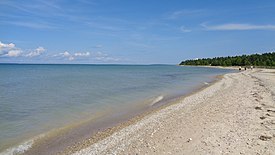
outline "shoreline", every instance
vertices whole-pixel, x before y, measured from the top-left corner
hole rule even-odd
[[[181,95],[178,96],[169,100],[163,104],[155,108],[152,108],[152,107],[148,110],[141,113],[127,120],[125,120],[113,126],[107,128],[101,131],[100,131],[93,135],[89,138],[81,142],[80,142],[76,145],[68,147],[66,150],[59,152],[59,154],[72,154],[84,149],[90,146],[91,145],[95,144],[100,141],[125,128],[135,124],[136,123],[137,123],[146,117],[153,114],[158,112],[170,106],[177,104],[182,100],[187,97],[191,96],[213,85],[218,82],[222,79],[224,75],[217,75],[211,83],[206,84],[191,91],[185,94]]]
[[[226,90],[223,89],[229,89],[239,86],[234,82],[238,81],[238,77],[249,80],[254,80],[256,81],[248,81],[250,87],[251,86],[259,81],[255,80],[252,76],[258,72],[262,72],[262,69],[253,69],[255,70],[236,73],[225,74],[222,78],[209,86],[196,91],[176,101],[165,106],[145,114],[141,117],[139,116],[133,120],[131,120],[127,123],[123,124],[118,127],[112,128],[105,132],[105,136],[97,140],[97,142],[90,143],[82,142],[82,148],[72,148],[62,153],[69,154],[73,153],[78,154],[106,154],[110,153],[127,154],[131,154],[135,153],[142,154],[146,153],[157,154],[164,154],[168,151],[171,151],[176,154],[180,152],[173,152],[174,151],[180,148],[173,146],[175,148],[167,148],[164,144],[169,145],[173,144],[178,146],[181,142],[184,146],[179,150],[189,153],[194,153],[201,152],[219,154],[215,151],[225,151],[228,149],[224,148],[218,149],[222,144],[218,146],[211,146],[213,150],[209,149],[205,152],[204,148],[209,148],[208,144],[211,143],[206,140],[202,140],[198,142],[194,135],[194,129],[184,126],[180,131],[178,127],[183,125],[174,121],[179,119],[179,115],[183,115],[186,118],[188,114],[193,115],[192,119],[200,118],[199,123],[201,123],[203,129],[197,129],[200,130],[211,132],[206,135],[217,141],[221,140],[221,137],[217,137],[214,132],[203,127],[204,122],[202,122],[203,118],[197,114],[197,115],[190,113],[199,111],[203,108],[208,108],[205,106],[213,106],[212,103],[205,103],[205,100],[208,100],[212,98],[219,98],[215,95]],[[199,146],[207,144],[194,152],[194,147],[186,148],[190,141],[199,143]],[[249,112],[255,114],[258,120],[259,116],[255,107],[250,107]],[[193,123],[185,119],[186,123],[193,127],[198,128],[198,123]],[[254,136],[252,140],[259,141],[257,140],[264,141],[258,138],[260,137],[266,137],[260,134],[255,136],[251,133]],[[265,149],[269,146],[270,150],[262,149],[265,151],[275,150],[275,148],[269,145],[263,145]],[[220,110],[214,107],[215,111],[210,111],[213,115],[218,114]],[[215,122],[221,123],[211,116],[210,118],[216,120],[209,123],[215,126]],[[170,131],[176,130],[181,133],[180,143],[178,137],[178,133],[174,131],[171,133]],[[158,140],[169,135],[161,144]],[[261,127],[261,122],[260,124],[257,119],[255,127]],[[227,110],[223,106],[215,102],[215,106],[222,106],[223,110]],[[238,148],[237,151],[252,153],[247,150],[241,151]],[[224,96],[228,95],[234,99],[234,97],[227,92]],[[273,101],[269,99],[268,102],[272,104]],[[247,95],[252,92],[243,92]],[[169,125],[174,126],[174,128],[170,129]],[[242,91],[235,88],[234,91]],[[156,138],[154,138],[153,134],[157,134]],[[186,113],[179,113],[179,111],[183,111]],[[257,101],[254,97],[252,101]],[[227,122],[222,121],[222,125]],[[215,129],[219,132],[219,127]],[[221,135],[225,134],[221,130]],[[248,104],[248,101],[242,101]],[[229,149],[229,152],[235,150]],[[241,98],[241,100],[245,100],[245,98]],[[164,130],[160,130],[160,128],[164,128]],[[248,137],[240,137],[244,139]],[[251,148],[247,141],[247,145]],[[172,117],[176,120],[171,120]],[[225,141],[220,142],[225,144]],[[272,133],[270,138],[272,140]],[[252,106],[251,104],[246,106]],[[245,114],[245,111],[241,112]],[[255,118],[251,120],[253,122]],[[269,140],[264,142],[270,142]],[[170,143],[164,142],[169,141]],[[240,119],[238,114],[238,119]],[[235,129],[231,127],[230,129]]]
[[[221,77],[217,77],[209,84],[203,84],[199,85],[195,88],[186,93],[166,99],[162,100],[161,103],[158,102],[150,106],[144,107],[147,109],[142,109],[139,111],[135,111],[135,113],[126,118],[118,120],[115,120],[115,122],[109,122],[102,126],[97,128],[91,126],[91,124],[95,125],[89,121],[84,122],[79,125],[76,124],[77,128],[75,128],[72,126],[62,128],[54,131],[54,133],[47,134],[43,137],[35,140],[31,148],[25,151],[24,154],[55,154],[58,152],[60,154],[67,154],[78,151],[105,138],[109,136],[113,133],[123,128],[135,123],[140,120],[144,117],[177,102],[183,98],[203,89],[216,82]],[[66,138],[65,141],[70,141],[70,139],[77,139],[72,142],[66,143],[66,145],[62,143],[63,146],[61,148],[65,151],[61,151],[59,146],[58,149],[47,149],[52,148],[53,144],[59,144],[55,141],[61,139],[65,140],[63,139]],[[87,134],[91,134],[92,136],[85,137],[79,138],[82,136],[71,136],[74,135],[78,135],[78,132]],[[79,126],[88,126],[81,129],[87,130],[92,128],[92,131],[84,131],[78,130]]]
[[[121,130],[137,123],[143,119],[160,111],[170,106],[177,104],[182,100],[187,97],[195,94],[205,89],[214,84],[222,79],[223,75],[218,75],[220,76],[216,76],[214,80],[206,85],[197,88],[190,92],[183,95],[180,95],[174,98],[170,99],[169,98],[167,102],[160,104],[159,106],[157,102],[157,107],[150,107],[150,109],[142,112],[139,114],[126,120],[122,121],[119,123],[100,131],[93,135],[89,138],[81,142],[80,142],[76,145],[68,147],[66,150],[59,152],[60,155],[73,154],[78,152],[102,140]],[[151,105],[154,106],[155,104]]]
[[[43,133],[33,137],[31,139],[27,139],[10,147],[1,153],[13,152],[29,154],[38,154],[36,153],[43,154],[55,154],[64,148],[68,146],[75,146],[75,143],[81,142],[82,140],[87,138],[86,135],[93,135],[98,132],[101,133],[98,135],[105,135],[105,129],[109,131],[112,127],[116,127],[120,124],[126,124],[136,117],[142,117],[155,110],[161,107],[165,106],[170,105],[170,102],[174,102],[183,96],[185,96],[195,92],[209,85],[207,82],[215,81],[214,75],[210,81],[209,79],[204,83],[199,83],[188,91],[184,91],[180,93],[179,92],[169,96],[166,96],[159,101],[152,100],[153,104],[148,104],[146,102],[151,103],[151,99],[141,104],[148,105],[137,111],[140,106],[135,108],[130,112],[134,112],[128,117],[123,117],[123,119],[114,119],[113,118],[114,122],[107,122],[99,123],[99,127],[95,125],[92,118],[85,119],[80,122],[76,122],[72,124],[67,125],[63,127],[54,129],[47,132],[43,132]],[[64,140],[67,143],[63,143]]]

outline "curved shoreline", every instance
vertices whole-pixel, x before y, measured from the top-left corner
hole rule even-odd
[[[32,147],[28,150],[23,153],[26,154],[55,154],[58,152],[61,154],[68,154],[68,152],[75,152],[109,136],[112,133],[132,124],[136,122],[147,115],[172,104],[176,102],[182,98],[201,90],[210,85],[206,84],[193,89],[182,95],[175,96],[162,100],[161,103],[156,103],[152,106],[148,108],[139,110],[140,111],[134,111],[134,113],[125,118],[118,120],[113,121],[115,122],[108,122],[104,124],[98,128],[94,128],[89,121],[80,124],[80,126],[84,125],[85,127],[81,128],[85,130],[89,130],[88,132],[75,129],[70,125],[70,126],[62,128],[48,134],[42,138],[35,140]],[[86,136],[83,139],[83,135],[81,136],[77,136],[78,132],[87,134],[93,136]],[[56,148],[56,145],[65,140],[67,142],[60,144],[64,146]],[[59,151],[65,149],[63,148],[68,148],[63,151]],[[213,81],[214,83],[217,79]],[[57,141],[62,140],[59,142]],[[68,142],[69,139],[69,144]]]
[[[112,153],[119,154],[177,154],[181,153],[194,154],[205,154],[242,153],[246,154],[267,153],[275,152],[274,139],[275,133],[261,125],[266,122],[269,127],[274,127],[271,121],[275,121],[273,116],[272,109],[275,111],[274,101],[272,97],[272,92],[264,85],[265,81],[252,77],[262,73],[262,69],[237,73],[226,74],[222,79],[208,87],[181,99],[179,103],[169,105],[150,113],[128,125],[113,131],[104,138],[96,143],[90,144],[85,149],[81,149],[74,154],[108,154]],[[263,109],[267,110],[266,120],[262,120],[262,115],[266,113]],[[275,78],[270,72],[273,83]],[[76,150],[74,150],[65,153],[72,153]]]
[[[214,85],[223,79],[224,75],[219,75],[221,76],[217,76],[215,80],[209,84],[202,87],[194,91],[191,91],[189,94],[183,95],[178,98],[172,102],[170,102],[150,111],[147,111],[127,121],[121,123],[116,126],[107,129],[102,132],[99,132],[86,141],[80,143],[78,147],[71,147],[64,151],[65,152],[60,152],[60,154],[76,154],[74,155],[83,154],[96,154],[99,152],[86,152],[88,153],[82,152],[86,149],[89,149],[89,146],[93,145],[97,146],[97,142],[98,143],[105,140],[106,138],[110,138],[110,137],[118,132],[122,132],[120,131],[125,129],[135,125],[135,124],[139,123],[145,119],[160,112],[160,111],[165,110],[170,107],[173,106],[180,104],[180,102],[186,98],[190,97]],[[103,144],[106,145],[106,144],[107,143]]]
[[[89,138],[73,146],[68,147],[67,149],[61,152],[58,153],[61,154],[71,154],[76,153],[96,143],[101,141],[115,133],[137,123],[141,121],[145,118],[158,112],[166,108],[177,104],[184,99],[197,93],[202,91],[207,88],[222,80],[222,79],[224,75],[218,75],[220,76],[216,76],[214,80],[210,83],[204,85],[186,94],[178,96],[169,100],[170,101],[165,102],[165,104],[157,105],[157,107],[151,109],[143,112],[127,120],[121,122],[104,130],[100,131],[93,135]]]
[[[64,126],[64,127],[51,130],[48,132],[44,133],[29,140],[23,142],[9,149],[8,151],[13,152],[23,152],[26,154],[55,154],[61,150],[63,150],[69,146],[69,148],[62,152],[74,152],[70,150],[74,150],[77,151],[102,139],[106,137],[112,133],[133,123],[136,119],[145,117],[146,116],[168,106],[177,102],[183,98],[203,89],[209,85],[209,83],[203,83],[199,84],[188,91],[168,96],[162,97],[160,101],[159,95],[157,98],[148,99],[145,104],[145,102],[140,106],[146,105],[144,109],[136,110],[141,107],[134,108],[135,111],[132,110],[129,116],[121,118],[114,119],[107,121],[109,122],[104,121],[100,125],[100,119],[102,122],[103,119],[99,117],[94,118],[94,117],[83,120],[80,122],[76,122],[72,124]],[[211,83],[217,81],[217,78],[212,78],[211,82],[208,80],[206,81]],[[99,125],[94,123],[94,121],[98,121]],[[153,102],[153,104],[148,104],[149,102]]]

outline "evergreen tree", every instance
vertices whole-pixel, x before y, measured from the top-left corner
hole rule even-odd
[[[229,57],[231,56],[225,57],[206,58],[194,60],[186,60],[181,62],[180,65],[202,65],[221,66],[251,66],[249,65],[257,66],[261,66],[266,67],[270,66],[271,67],[275,67],[275,52],[270,52],[272,53],[257,54],[247,55],[237,56]]]

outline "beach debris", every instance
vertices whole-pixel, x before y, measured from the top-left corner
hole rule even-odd
[[[265,116],[261,116],[260,119],[265,119],[266,117]]]
[[[262,110],[262,108],[258,106],[256,106],[255,109],[258,110]]]
[[[273,137],[270,135],[261,135],[259,138],[260,140],[265,141],[269,140]]]
[[[268,108],[267,112],[275,112],[275,110],[269,109]]]
[[[189,142],[193,141],[192,140],[192,138],[190,138],[186,141]]]

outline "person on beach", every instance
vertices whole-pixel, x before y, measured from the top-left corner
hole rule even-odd
[[[251,66],[250,68],[252,71],[253,67],[253,66]]]
[[[241,67],[239,67],[239,71],[241,71]]]

